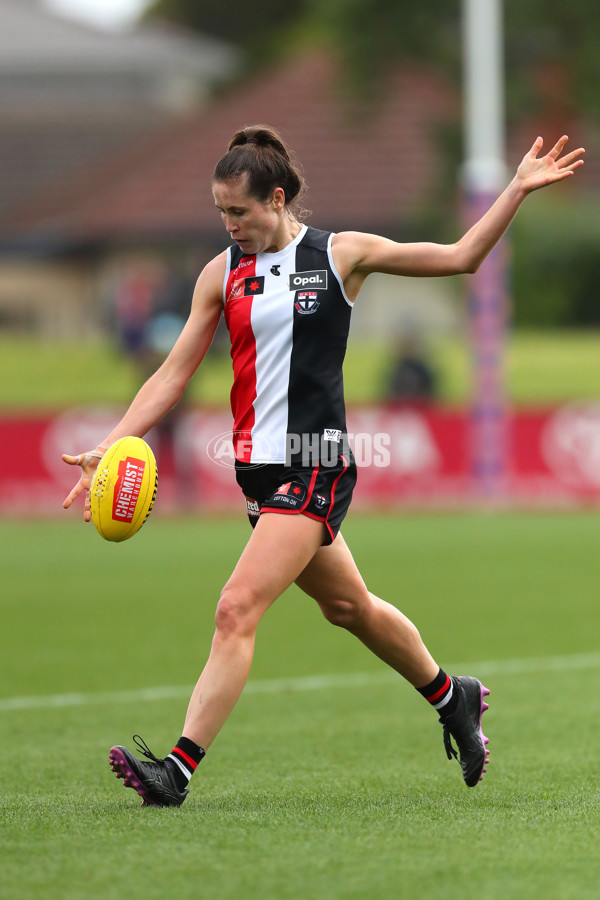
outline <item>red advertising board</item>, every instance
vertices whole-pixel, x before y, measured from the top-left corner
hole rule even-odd
[[[476,476],[470,469],[471,423],[467,411],[438,408],[389,407],[384,405],[349,410],[348,427],[359,470],[355,501],[358,506],[468,506],[485,500]],[[600,404],[573,404],[552,408],[515,410],[508,418],[509,464],[498,500],[509,503],[556,506],[600,502]],[[65,515],[61,503],[75,482],[76,471],[62,462],[61,453],[76,453],[94,446],[111,429],[120,414],[117,409],[68,410],[52,416],[0,418],[0,515]],[[157,509],[244,509],[233,471],[230,415],[223,410],[187,410],[147,438],[156,453],[159,470]]]

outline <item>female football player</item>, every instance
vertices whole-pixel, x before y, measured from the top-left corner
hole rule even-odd
[[[120,745],[110,751],[111,768],[150,805],[181,805],[188,792],[188,782],[232,710],[245,685],[252,662],[257,624],[271,605],[293,582],[316,601],[327,620],[350,631],[370,650],[412,684],[435,709],[443,726],[446,754],[458,756],[466,785],[475,786],[484,774],[488,752],[481,725],[487,691],[474,676],[448,676],[429,653],[416,627],[393,605],[370,593],[339,530],[350,503],[357,472],[347,441],[342,380],[342,368],[352,307],[366,278],[373,272],[418,276],[442,276],[474,272],[506,230],[525,197],[537,189],[568,178],[583,164],[581,148],[565,154],[566,135],[542,156],[543,139],[537,138],[506,189],[482,218],[454,244],[398,243],[381,236],[356,232],[330,233],[303,224],[296,210],[304,186],[300,170],[279,135],[270,127],[254,126],[237,132],[215,170],[212,187],[216,207],[234,244],[207,264],[198,279],[187,324],[167,359],[140,390],[122,419],[95,450],[63,458],[66,463],[81,466],[81,477],[63,504],[68,508],[80,493],[86,494],[84,518],[90,520],[90,482],[101,455],[115,440],[126,435],[144,436],[176,404],[205,355],[223,313],[230,333],[233,368],[232,403],[236,477],[245,499],[253,531],[217,603],[215,631],[210,654],[191,697],[181,737],[166,758],[158,758],[140,741],[144,761]]]

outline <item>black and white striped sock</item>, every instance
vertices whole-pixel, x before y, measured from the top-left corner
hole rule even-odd
[[[182,790],[187,786],[199,763],[205,755],[204,749],[189,739],[181,737],[167,758],[171,760],[176,764],[173,773],[178,789]]]
[[[454,692],[451,678],[440,668],[438,674],[434,680],[427,685],[417,689],[419,692],[439,714],[442,719],[453,713],[456,708],[458,698]]]

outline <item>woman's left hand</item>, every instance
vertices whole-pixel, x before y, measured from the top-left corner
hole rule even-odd
[[[527,193],[531,192],[547,185],[561,180],[574,174],[575,170],[583,164],[583,159],[578,158],[585,152],[583,148],[579,148],[563,156],[561,154],[568,140],[567,136],[563,135],[546,155],[538,158],[543,146],[543,139],[538,137],[530,150],[523,159],[518,168],[516,177],[522,189]]]

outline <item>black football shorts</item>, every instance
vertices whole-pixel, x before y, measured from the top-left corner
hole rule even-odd
[[[351,456],[340,455],[334,465],[325,466],[320,463],[311,468],[273,464],[260,465],[235,461],[236,479],[244,494],[250,523],[254,527],[262,511],[286,514],[302,514],[324,523],[326,533],[323,543],[327,545],[332,543],[349,508],[357,478],[356,464]]]

